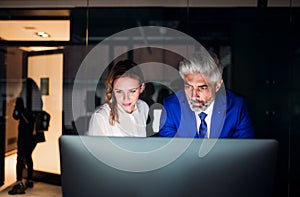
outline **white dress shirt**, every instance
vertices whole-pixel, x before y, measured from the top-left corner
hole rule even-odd
[[[207,138],[211,137],[210,136],[210,131],[211,125],[212,113],[214,104],[214,100],[209,107],[204,111],[203,112],[207,114],[206,119],[205,117],[205,121],[207,124]],[[197,130],[200,126],[201,122],[201,120],[198,114],[202,113],[200,112],[195,112],[195,115],[197,123]]]
[[[122,107],[118,105],[119,124],[117,121],[114,125],[109,124],[110,109],[109,105],[106,103],[96,109],[92,116],[90,120],[89,126],[88,135],[97,136],[119,136],[124,137],[128,136],[139,137],[146,137],[146,123],[148,115],[149,109],[148,105],[142,100],[138,100],[135,106],[134,111],[130,114],[124,111]]]

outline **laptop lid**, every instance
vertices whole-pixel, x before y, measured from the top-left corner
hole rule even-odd
[[[273,181],[277,151],[277,141],[271,140],[253,139],[249,140],[225,139],[217,139],[163,138],[158,137],[136,138],[103,137],[87,136],[71,136],[65,135],[60,137],[60,150],[62,185],[63,196],[67,197],[86,196],[168,196],[172,196],[242,197],[263,197],[272,196]],[[201,145],[212,142],[213,146],[205,154],[201,154]]]

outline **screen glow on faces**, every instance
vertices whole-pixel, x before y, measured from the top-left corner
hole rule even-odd
[[[191,73],[185,75],[185,82],[184,87],[185,93],[189,102],[191,109],[196,112],[201,112],[206,110],[214,100],[215,92],[216,88],[214,87],[213,82],[210,82],[206,77],[199,73]]]
[[[139,80],[133,78],[127,77],[120,77],[114,81],[113,88],[113,93],[118,104],[120,106],[128,113],[132,113],[135,107],[136,102],[139,98],[140,93],[142,93],[142,89],[143,83],[141,86]]]

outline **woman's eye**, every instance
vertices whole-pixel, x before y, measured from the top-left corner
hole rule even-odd
[[[118,94],[119,94],[123,93],[119,90],[114,91]]]
[[[132,93],[135,93],[136,92],[136,88],[135,90],[131,90],[128,92]]]

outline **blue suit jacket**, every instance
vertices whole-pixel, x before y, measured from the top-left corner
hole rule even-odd
[[[223,88],[223,91],[220,90],[216,95],[215,101],[212,114],[211,125],[210,138],[254,138],[254,130],[247,107],[243,98],[236,95],[230,91]],[[159,136],[172,137],[195,137],[197,131],[196,118],[194,112],[190,108],[189,104],[184,91],[182,89],[175,94],[168,97],[164,100],[164,108],[161,117],[160,121],[160,125]]]

